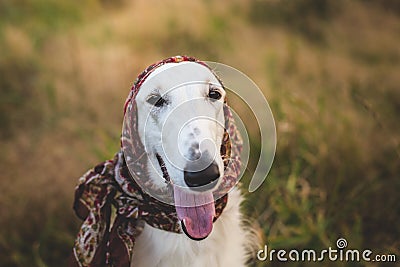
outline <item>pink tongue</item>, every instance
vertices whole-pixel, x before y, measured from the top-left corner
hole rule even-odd
[[[179,219],[184,225],[186,229],[186,233],[192,238],[197,239],[202,239],[206,237],[211,233],[213,225],[213,219],[215,215],[215,209],[213,196],[212,192],[201,192],[197,193],[193,192],[186,188],[182,188],[178,186],[174,186],[174,197],[175,205],[177,213]]]

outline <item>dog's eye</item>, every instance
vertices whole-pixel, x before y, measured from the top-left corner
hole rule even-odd
[[[160,95],[150,95],[146,100],[148,103],[154,106],[159,107],[163,106],[166,102],[165,98],[164,100]]]
[[[214,89],[210,89],[209,94],[208,92],[208,97],[212,99],[213,100],[219,100],[222,96],[222,95],[218,90]]]

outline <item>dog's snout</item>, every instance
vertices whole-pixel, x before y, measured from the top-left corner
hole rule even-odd
[[[199,148],[199,143],[197,142],[195,143],[193,143],[189,149],[189,159],[192,160],[196,160],[200,159],[201,155],[200,146]]]
[[[216,182],[220,176],[220,174],[218,166],[215,162],[213,162],[207,167],[199,171],[191,171],[193,170],[193,166],[186,166],[185,170],[184,171],[184,179],[186,184],[192,189],[196,189],[206,190],[210,189],[215,186]]]

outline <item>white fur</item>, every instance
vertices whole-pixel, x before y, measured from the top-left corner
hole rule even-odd
[[[214,224],[213,232],[207,238],[201,241],[195,241],[190,239],[184,234],[179,234],[163,231],[146,225],[142,234],[137,238],[134,251],[132,266],[160,267],[167,266],[183,266],[204,267],[225,266],[234,267],[245,266],[245,262],[248,255],[248,247],[255,244],[248,244],[254,241],[250,232],[246,231],[242,224],[242,216],[239,209],[239,205],[242,199],[238,190],[236,189],[229,193],[229,200],[227,205],[222,214]]]
[[[160,67],[150,74],[143,84],[136,98],[138,109],[138,132],[150,161],[147,170],[151,173],[150,178],[160,186],[165,186],[155,154],[158,153],[164,160],[169,174],[173,183],[182,186],[186,186],[183,182],[183,170],[187,162],[186,156],[190,147],[194,143],[200,143],[200,148],[203,152],[208,151],[211,156],[210,160],[215,160],[219,167],[221,175],[223,174],[223,163],[218,151],[222,141],[224,126],[223,101],[226,93],[219,82],[207,67],[193,62],[184,62],[179,64],[169,63]],[[168,100],[168,104],[161,108],[155,108],[146,101],[149,95],[157,93]],[[222,93],[222,98],[218,101],[210,101],[207,96],[210,84],[216,87]]]
[[[144,82],[136,98],[138,109],[138,131],[150,163],[148,167],[149,176],[158,187],[166,187],[155,154],[158,153],[164,160],[172,183],[185,187],[182,170],[187,162],[185,156],[194,142],[211,141],[200,146],[200,150],[209,152],[218,166],[222,177],[224,166],[218,151],[222,141],[223,129],[223,101],[225,93],[221,85],[209,69],[197,63],[187,62],[177,64],[170,63],[156,69]],[[241,213],[239,207],[242,200],[239,190],[235,189],[229,193],[228,203],[222,214],[214,224],[211,234],[205,239],[201,241],[195,241],[183,234],[173,233],[157,229],[147,225],[136,241],[132,262],[132,266],[192,266],[196,267],[229,266],[244,266],[248,252],[248,243],[254,242],[251,233],[243,226]],[[150,94],[158,93],[168,100],[168,104],[154,112],[153,106],[146,102]],[[222,98],[218,101],[211,101],[207,96],[211,84],[221,92]],[[195,119],[204,117],[211,118],[211,120]]]

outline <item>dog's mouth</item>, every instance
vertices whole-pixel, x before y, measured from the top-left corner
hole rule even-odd
[[[207,238],[211,232],[213,227],[213,222],[215,215],[215,207],[213,194],[211,191],[205,192],[195,192],[187,188],[176,185],[172,183],[162,157],[158,154],[156,154],[157,159],[163,174],[163,176],[167,183],[171,183],[173,185],[174,195],[174,202],[178,218],[180,221],[183,232],[190,238],[197,241]]]

